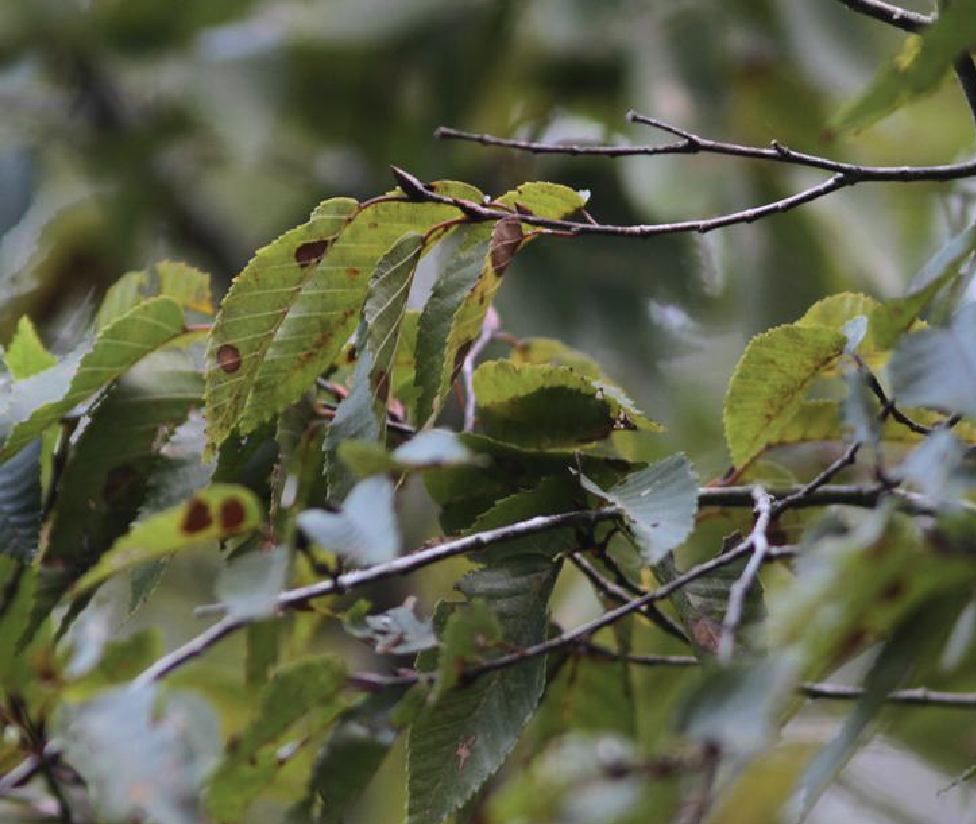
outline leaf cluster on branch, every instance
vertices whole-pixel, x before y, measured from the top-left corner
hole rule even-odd
[[[171,261],[123,277],[107,292],[85,341],[60,358],[49,353],[26,316],[6,350],[0,481],[0,724],[6,729],[0,795],[26,799],[49,795],[62,819],[173,823],[240,820],[266,790],[291,788],[290,822],[338,822],[356,804],[398,740],[406,740],[407,822],[562,820],[590,791],[604,805],[591,820],[717,821],[758,765],[774,763],[790,745],[781,730],[811,699],[854,701],[837,737],[794,769],[792,816],[808,814],[886,703],[973,710],[976,695],[937,688],[971,647],[976,526],[972,462],[976,441],[976,308],[963,302],[976,227],[966,229],[935,255],[902,297],[885,301],[849,291],[823,298],[797,320],[754,337],[731,376],[722,413],[731,466],[725,477],[703,481],[684,454],[667,455],[665,431],[587,356],[555,341],[506,336],[492,303],[522,247],[534,242],[567,243],[584,234],[636,237],[715,229],[780,213],[855,184],[945,182],[976,177],[976,161],[937,166],[862,167],[773,145],[761,148],[714,141],[647,117],[630,116],[677,139],[660,146],[608,147],[527,142],[441,129],[438,136],[520,151],[609,156],[707,153],[819,170],[831,177],[791,197],[715,218],[625,227],[600,222],[587,194],[555,183],[532,182],[495,197],[456,181],[427,182],[394,167],[397,188],[367,201],[328,198],[302,224],[255,253],[215,310],[206,273]],[[970,101],[976,100],[969,49],[976,44],[975,4],[957,0],[935,21],[870,0],[844,0],[860,13],[922,33],[831,126],[860,128],[926,91],[953,67]],[[137,616],[178,555],[198,547],[220,548],[214,601],[197,609],[209,628],[165,653],[158,633],[145,628],[118,639],[105,592]],[[228,684],[194,685],[191,663],[234,634],[246,649],[239,711],[221,719],[205,696]],[[667,739],[642,740],[634,684],[667,669],[685,668]],[[373,607],[385,580],[413,589],[412,575],[435,565],[457,592],[427,612],[413,595],[393,608]],[[396,519],[408,485],[438,506],[441,533],[419,547],[407,544]],[[567,627],[551,619],[552,592],[573,577],[588,584],[600,608],[596,616]],[[814,443],[829,457],[800,482],[767,460]],[[826,680],[851,661],[863,675],[857,685]],[[419,300],[417,270],[427,256],[436,278]],[[522,769],[499,773],[516,748]],[[444,424],[463,408],[463,428]]]

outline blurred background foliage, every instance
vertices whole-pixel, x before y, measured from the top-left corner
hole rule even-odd
[[[903,35],[850,13],[834,0],[244,0],[5,0],[0,7],[0,338],[6,343],[20,314],[31,315],[54,350],[65,351],[82,333],[106,288],[123,273],[169,257],[198,264],[225,286],[256,249],[303,220],[318,201],[339,194],[366,199],[391,187],[391,162],[426,180],[453,177],[497,193],[525,180],[551,180],[592,191],[591,212],[603,222],[649,222],[702,217],[783,197],[814,179],[808,171],[716,157],[605,160],[540,157],[434,140],[437,125],[535,139],[649,143],[662,137],[623,119],[632,108],[714,138],[760,145],[775,139],[793,148],[869,163],[946,163],[972,152],[972,125],[960,92],[951,84],[864,134],[827,143],[823,123],[899,49]],[[549,335],[589,353],[670,431],[660,450],[685,449],[705,479],[722,474],[728,462],[721,431],[721,400],[734,364],[752,333],[794,319],[824,294],[849,289],[884,297],[899,294],[924,261],[966,221],[975,189],[918,184],[856,187],[793,213],[711,234],[646,240],[548,239],[521,254],[497,301],[504,329],[515,336]],[[933,805],[959,805],[957,793],[935,798],[938,779],[900,749],[892,763],[926,795],[921,808],[867,813],[873,799],[827,797],[824,820],[929,821]],[[948,736],[959,713],[903,714],[904,740],[950,775],[972,761],[976,734]],[[188,604],[207,599],[209,588],[188,568],[174,574],[145,621],[166,621],[167,644],[196,630]],[[653,671],[636,684],[645,729],[663,728],[684,674]],[[389,791],[368,797],[362,820],[396,820],[402,791],[395,758],[376,779]],[[596,607],[568,583],[560,582],[559,617],[572,624]],[[404,513],[409,546],[432,527],[429,508]],[[449,587],[457,567],[439,567],[426,578],[432,594]],[[221,696],[219,667],[190,679]],[[231,641],[211,655],[214,662],[235,660],[241,649]],[[389,604],[405,595],[393,584]]]

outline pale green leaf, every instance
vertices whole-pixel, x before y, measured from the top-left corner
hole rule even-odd
[[[312,509],[301,513],[298,518],[298,526],[317,544],[326,550],[335,552],[362,565],[371,565],[390,561],[399,554],[400,540],[394,509],[394,486],[386,477],[374,476],[359,482],[352,490],[338,513]]]
[[[378,654],[410,654],[435,647],[438,643],[430,620],[419,618],[415,612],[416,600],[415,596],[409,596],[402,605],[378,614],[352,614],[345,622],[345,630],[355,637],[370,643]]]
[[[110,323],[125,314],[149,296],[150,279],[148,271],[138,270],[125,273],[107,289],[95,317],[95,327],[99,332]]]
[[[158,295],[171,297],[187,309],[211,315],[214,311],[211,296],[211,278],[208,274],[190,265],[166,260],[158,262],[155,267]]]
[[[184,326],[182,308],[170,298],[160,297],[146,300],[124,315],[102,329],[96,337],[90,350],[80,355],[70,356],[56,366],[13,385],[8,415],[14,426],[0,453],[0,461],[10,457],[77,404],[87,399],[125,372],[146,355],[158,349],[182,333]]]
[[[726,438],[733,462],[737,467],[746,464],[779,436],[800,408],[811,382],[844,351],[845,338],[840,331],[820,326],[800,326],[795,324],[777,327],[757,336],[749,343],[732,376],[726,396],[723,415]]]
[[[581,476],[581,483],[591,493],[621,508],[627,524],[648,564],[656,564],[669,552],[683,543],[694,527],[698,501],[698,480],[690,464],[683,455],[675,455],[627,476],[610,490],[603,490],[585,476]]]
[[[216,593],[220,602],[226,606],[228,616],[243,619],[252,619],[272,615],[276,609],[278,596],[285,586],[289,569],[290,553],[286,547],[275,547],[268,550],[258,550],[245,553],[232,559],[217,580]]]

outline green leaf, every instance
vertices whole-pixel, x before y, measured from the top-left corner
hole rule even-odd
[[[944,7],[935,23],[927,28],[922,35],[911,35],[899,56],[878,73],[866,90],[857,98],[845,106],[831,121],[831,130],[841,132],[866,128],[912,101],[934,90],[958,57],[976,46],[976,2],[972,0],[957,0],[952,4]]]
[[[25,379],[56,365],[58,360],[48,352],[40,340],[32,323],[27,316],[23,316],[20,320],[11,342],[3,356],[4,360],[12,378],[16,381]]]
[[[260,250],[236,280],[223,302],[211,335],[207,361],[207,401],[210,444],[216,447],[238,423],[244,433],[296,400],[335,358],[356,326],[356,317],[365,300],[368,284],[380,259],[400,237],[410,232],[423,234],[436,225],[461,215],[457,209],[439,204],[410,202],[389,198],[379,198],[360,207],[350,199],[333,199],[317,208],[310,221]],[[480,201],[480,193],[466,185],[446,182],[432,185],[447,194]]]
[[[145,356],[171,341],[183,332],[183,311],[171,298],[162,297],[146,300],[99,332],[90,350],[84,354],[76,353],[50,369],[13,384],[8,415],[14,426],[0,453],[0,461],[9,458],[80,402],[87,399],[125,372]]]
[[[191,410],[202,403],[202,380],[186,353],[169,346],[142,359],[105,394],[91,412],[88,423],[76,441],[60,481],[41,572],[35,608],[35,626],[46,617],[55,603],[127,530],[143,502],[159,449],[172,428],[183,422]]]
[[[380,442],[384,441],[392,369],[399,340],[399,333],[415,271],[424,249],[424,236],[409,232],[398,240],[380,260],[370,281],[355,348],[359,358],[349,395],[341,401],[328,431],[325,444],[326,464],[330,498],[337,500],[346,496],[355,480],[344,464],[339,462],[337,452],[340,445],[352,439]]]
[[[889,364],[889,372],[895,396],[902,404],[936,407],[976,417],[976,304],[968,304],[953,317],[948,328],[926,328],[908,335],[896,349]]]
[[[441,429],[433,429],[419,433],[391,452],[387,452],[381,445],[373,442],[358,440],[345,441],[339,446],[338,455],[359,477],[383,473],[399,473],[444,467],[477,465],[483,462],[481,457],[472,452],[454,432]]]
[[[438,824],[462,805],[497,770],[516,743],[522,728],[536,707],[545,685],[545,659],[536,658],[515,666],[481,676],[471,683],[443,692],[423,709],[411,728],[408,745],[408,824]],[[471,602],[481,601],[495,618],[505,644],[496,651],[504,655],[506,645],[522,647],[544,640],[547,625],[546,608],[557,570],[551,563],[537,556],[519,556],[498,567],[469,574],[458,585]],[[452,659],[440,664],[444,670],[452,666]]]
[[[211,280],[210,275],[188,264],[170,261],[160,261],[155,266],[158,294],[172,298],[185,308],[206,314],[213,314],[211,295]]]
[[[95,318],[95,327],[99,332],[106,326],[132,309],[149,295],[150,280],[148,272],[141,270],[125,273],[107,289]]]
[[[222,821],[239,821],[249,805],[272,779],[279,768],[274,748],[283,734],[303,717],[315,710],[319,710],[319,717],[314,721],[314,733],[333,720],[344,707],[341,695],[346,683],[346,672],[341,662],[329,657],[320,657],[295,663],[278,671],[262,689],[254,719],[241,733],[210,780],[206,802],[211,815]]]
[[[216,484],[198,493],[184,503],[153,515],[133,527],[129,532],[114,543],[111,548],[73,587],[73,593],[77,595],[94,587],[113,575],[157,558],[194,546],[255,530],[262,522],[262,509],[257,497],[246,487],[227,484]]]
[[[756,456],[786,428],[802,404],[804,395],[812,382],[844,350],[845,336],[837,330],[822,326],[804,326],[793,324],[774,328],[753,338],[747,347],[732,376],[726,396],[723,415],[726,438],[733,462],[739,468]]]
[[[83,777],[101,820],[118,821],[144,818],[162,824],[196,824],[200,819],[199,801],[200,791],[219,754],[220,728],[216,715],[201,699],[185,694],[170,695],[161,712],[154,688],[135,689],[128,686],[104,692],[91,702],[67,709],[63,726],[64,760]]]
[[[417,406],[417,421],[424,426],[431,425],[439,413],[445,397],[471,347],[480,334],[485,316],[513,257],[533,230],[517,220],[517,211],[542,217],[559,219],[583,207],[587,201],[585,196],[566,187],[549,183],[527,183],[497,199],[494,204],[513,210],[513,218],[500,220],[494,224],[476,224],[459,228],[452,239],[454,245],[443,270],[435,283],[420,320],[417,342],[417,386],[421,390]]]
[[[352,490],[337,514],[311,508],[298,516],[298,526],[319,546],[366,566],[390,561],[399,554],[400,540],[394,509],[394,486],[386,477],[371,477],[360,482]]]
[[[0,554],[4,554],[25,562],[31,561],[36,553],[40,536],[42,505],[41,482],[41,441],[39,437],[12,458],[0,466]]]
[[[569,448],[602,440],[618,429],[662,431],[662,427],[644,416],[623,393],[613,386],[591,380],[566,367],[515,364],[505,359],[482,363],[474,373],[473,384],[478,406],[478,422],[486,435],[501,441],[539,448]]]
[[[675,455],[654,464],[646,469],[627,475],[619,484],[608,490],[604,490],[582,475],[581,484],[591,493],[621,508],[628,526],[635,539],[647,564],[656,564],[669,552],[683,543],[694,527],[698,501],[698,480],[684,455]]]

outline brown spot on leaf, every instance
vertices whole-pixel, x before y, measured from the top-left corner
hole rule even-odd
[[[881,599],[888,602],[895,601],[901,598],[906,594],[908,588],[904,579],[895,579],[881,594]]]
[[[349,348],[347,353],[346,360],[348,364],[354,363],[357,357],[357,353],[356,348],[353,346]]]
[[[101,494],[104,501],[109,504],[117,503],[132,487],[141,477],[137,470],[131,464],[125,463],[114,467],[107,473],[103,484]]]
[[[205,501],[198,498],[193,498],[189,503],[181,525],[181,530],[186,533],[193,534],[200,532],[211,526],[213,521],[210,510],[209,504]]]
[[[473,340],[468,340],[460,346],[455,356],[452,372],[451,382],[457,379],[457,377],[460,372],[464,362],[473,345]]]
[[[319,262],[322,258],[329,247],[330,242],[327,238],[322,240],[310,241],[302,244],[297,247],[294,254],[295,260],[300,267],[304,268]]]
[[[385,404],[389,398],[390,382],[390,375],[388,371],[384,370],[374,377],[374,390],[378,399]]]
[[[458,772],[463,770],[467,761],[472,756],[473,746],[476,740],[476,736],[472,735],[467,739],[460,742],[454,754],[458,757]]]
[[[241,501],[235,498],[231,498],[222,503],[220,511],[220,519],[222,530],[229,532],[239,529],[246,519],[246,511],[244,506]]]
[[[217,350],[216,355],[216,359],[219,366],[225,373],[233,373],[239,370],[241,363],[241,356],[238,348],[230,344],[223,344]]]
[[[378,223],[374,221],[370,221],[367,225],[367,229],[373,230],[377,229],[379,224]]]
[[[518,220],[510,219],[505,219],[498,222],[492,232],[490,258],[492,266],[496,274],[501,278],[518,249],[523,237],[521,224]]]
[[[356,267],[349,267],[345,270],[348,277],[353,279],[358,277],[360,273],[360,269]]]
[[[705,617],[691,621],[689,626],[694,640],[702,649],[713,654],[717,653],[720,640],[720,626],[715,622]]]

